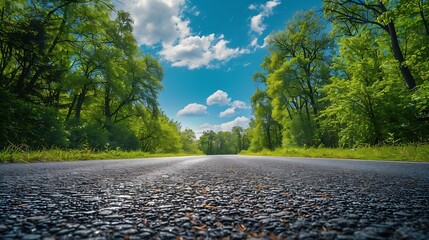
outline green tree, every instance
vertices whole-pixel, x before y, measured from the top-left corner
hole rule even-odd
[[[333,67],[338,71],[333,79],[332,83],[324,89],[327,94],[326,99],[330,106],[322,113],[324,120],[323,128],[332,131],[337,131],[340,146],[354,146],[364,144],[390,143],[394,137],[394,142],[427,141],[428,137],[426,119],[429,106],[428,82],[429,52],[425,51],[429,43],[428,32],[428,6],[425,1],[417,0],[406,1],[400,0],[373,1],[325,0],[324,5],[325,16],[333,23],[335,31],[339,37],[340,53]],[[402,76],[402,80],[412,92],[402,89],[399,83],[398,75]]]
[[[335,60],[334,68],[341,70],[332,79],[332,83],[324,88],[327,95],[325,100],[329,101],[329,105],[321,115],[325,128],[337,131],[340,146],[353,147],[368,144],[373,145],[383,143],[391,143],[392,138],[403,142],[417,140],[419,136],[426,135],[428,130],[424,130],[424,124],[417,123],[415,116],[417,111],[411,100],[411,93],[403,88],[401,80],[393,69],[385,66],[394,66],[395,62],[389,52],[384,50],[383,41],[379,41],[373,31],[362,30],[359,34],[353,37],[342,38],[339,42],[340,48],[340,54]]]
[[[306,12],[298,12],[291,21],[288,22],[285,31],[279,32],[270,36],[268,41],[268,45],[270,52],[270,57],[264,60],[263,66],[268,66],[268,77],[266,81],[267,88],[266,92],[270,99],[273,110],[273,118],[282,125],[283,134],[283,145],[305,145],[309,146],[318,144],[320,143],[317,119],[318,114],[323,107],[318,100],[323,96],[322,87],[328,83],[330,74],[329,68],[331,60],[333,48],[333,39],[326,29],[326,25],[321,17],[315,11],[311,10]]]
[[[142,150],[147,152],[158,153],[177,153],[183,150],[183,145],[181,139],[180,126],[178,123],[170,120],[166,115],[162,114],[157,117],[154,117],[149,119],[141,118],[144,123],[140,128],[139,133],[139,137]]]
[[[196,137],[194,131],[191,129],[186,128],[185,130],[181,132],[180,137],[181,142],[183,147],[183,151],[186,153],[196,153],[198,152],[198,148],[196,144]]]
[[[200,150],[205,154],[211,155],[216,154],[234,154],[238,153],[237,148],[237,141],[236,134],[238,130],[241,135],[241,141],[244,141],[244,147],[248,147],[248,139],[245,134],[241,127],[235,127],[232,132],[228,131],[221,131],[216,133],[212,130],[204,132],[200,138],[198,142]],[[233,133],[235,129],[235,134]]]
[[[242,151],[243,150],[247,150],[249,147],[249,141],[247,133],[242,127],[238,126],[234,126],[232,129],[232,136],[234,144],[235,149],[235,153],[238,153]]]
[[[204,134],[200,137],[199,144],[200,148],[203,153],[206,154],[210,155],[215,154],[215,138],[216,134],[214,131],[210,130],[211,131],[206,131],[202,133]]]
[[[66,105],[64,101],[69,89],[64,87],[65,78],[73,68],[75,45],[82,36],[89,34],[90,30],[81,31],[81,26],[88,22],[97,23],[98,16],[109,16],[109,11],[105,11],[107,2],[89,1],[2,1],[0,5],[0,19],[2,27],[0,31],[0,86],[4,91],[9,92],[9,103],[18,102],[23,102],[26,107],[33,109],[38,108],[40,112],[53,112],[60,126],[63,127],[63,118],[59,112]],[[31,121],[23,122],[29,130],[40,128]],[[18,128],[9,129],[9,133],[15,131],[20,135],[26,135],[26,132],[21,132]],[[50,143],[45,138],[38,141],[42,145],[48,147]],[[21,141],[26,144],[27,138],[23,137]],[[13,138],[6,136],[5,142]],[[45,122],[52,124],[57,125],[51,121]],[[36,143],[31,146],[37,147]],[[95,13],[99,14],[94,18]]]
[[[390,48],[396,60],[404,81],[409,89],[416,88],[416,74],[420,78],[419,74],[415,72],[413,73],[404,51],[405,47],[401,47],[401,40],[406,41],[407,38],[404,36],[405,30],[400,28],[407,27],[405,28],[416,26],[422,30],[424,35],[429,36],[428,17],[428,7],[425,0],[373,0],[367,1],[345,0],[324,0],[323,8],[326,16],[330,19],[339,30],[350,35],[354,35],[358,33],[361,25],[369,25],[372,27],[382,29],[388,36],[390,40]],[[406,26],[402,25],[404,22]]]
[[[225,131],[221,131],[217,133],[215,137],[215,153],[218,154],[233,154],[237,153],[237,152],[234,146],[234,138],[232,132]]]
[[[129,13],[115,10],[111,1],[75,0],[43,1],[8,1],[2,0],[0,6],[0,90],[8,99],[2,103],[7,110],[2,112],[8,118],[22,116],[20,121],[16,121],[12,124],[2,124],[0,131],[2,135],[0,146],[11,144],[27,144],[31,147],[67,146],[74,148],[90,147],[101,148],[106,146],[133,149],[139,148],[139,132],[145,123],[155,119],[157,123],[167,125],[167,129],[176,134],[172,138],[175,143],[171,148],[160,147],[153,151],[175,151],[181,148],[178,136],[177,124],[158,116],[159,112],[157,100],[158,94],[162,87],[163,70],[158,61],[149,55],[140,53],[132,32],[132,20]],[[41,129],[40,124],[44,125],[52,138],[39,134],[32,134]]]
[[[268,149],[272,150],[276,148],[281,146],[282,140],[281,132],[282,126],[274,119],[272,115],[272,111],[271,98],[267,95],[266,91],[260,90],[258,89],[252,96],[251,100],[252,104],[253,112],[255,119],[252,120],[251,124],[251,134],[248,135],[251,136],[250,145],[250,149],[253,151],[259,151],[263,149]]]

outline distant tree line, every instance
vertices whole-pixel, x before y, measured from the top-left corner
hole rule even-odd
[[[66,148],[87,148],[102,149],[106,148],[139,149],[149,152],[194,152],[198,151],[194,133],[188,129],[181,132],[179,124],[171,120],[158,109],[157,95],[162,88],[163,69],[157,60],[139,50],[136,40],[133,36],[132,19],[129,13],[115,9],[111,1],[77,0],[42,1],[38,0],[8,0],[0,2],[0,144],[0,148],[24,145],[33,148],[57,147]]]
[[[429,6],[425,0],[373,0],[365,1],[343,0],[323,0],[324,16],[313,10],[296,13],[293,19],[286,24],[285,30],[272,34],[268,40],[269,55],[264,57],[262,65],[263,71],[253,75],[259,87],[251,98],[254,114],[249,131],[250,149],[256,151],[280,147],[297,146],[355,147],[369,145],[428,142],[429,136]]]
[[[205,131],[198,141],[199,147],[203,152],[205,154],[211,155],[216,154],[237,154],[243,150],[247,150],[250,146],[250,142],[248,136],[248,132],[240,126],[234,126],[231,132],[221,131],[216,133],[213,131]]]

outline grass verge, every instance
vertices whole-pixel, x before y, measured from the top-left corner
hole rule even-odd
[[[150,153],[139,151],[110,150],[101,151],[89,150],[71,150],[53,149],[47,150],[27,151],[23,151],[7,149],[0,152],[0,163],[19,163],[42,162],[74,161],[81,160],[111,159],[120,159],[141,158],[164,157],[184,156],[197,155],[201,155],[202,153],[198,154],[180,153]]]
[[[429,162],[429,145],[417,144],[410,144],[408,145],[389,146],[369,147],[364,147],[351,149],[335,148],[284,148],[273,150],[275,151],[264,150],[260,152],[243,151],[239,154],[245,155],[268,156],[302,157],[319,158],[357,159],[368,160],[383,160],[400,161],[423,162]]]

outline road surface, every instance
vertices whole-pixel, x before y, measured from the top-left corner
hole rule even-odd
[[[357,161],[224,155],[124,160],[114,160],[0,165],[0,239],[210,239],[429,239],[429,164],[368,161]]]

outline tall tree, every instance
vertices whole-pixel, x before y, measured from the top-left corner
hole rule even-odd
[[[187,153],[197,153],[198,151],[198,149],[196,145],[196,137],[194,131],[191,129],[186,128],[185,130],[181,132],[180,137],[181,142],[183,146],[183,151]]]
[[[161,152],[176,153],[183,151],[183,145],[181,139],[180,126],[177,122],[170,120],[165,114],[161,113],[156,117],[142,119],[144,123],[139,130],[139,137],[141,145],[141,148],[143,151],[157,153]]]
[[[291,21],[288,22],[285,31],[279,32],[270,36],[268,41],[268,45],[270,52],[270,57],[265,59],[265,63],[262,65],[268,66],[267,93],[270,98],[273,109],[273,118],[282,125],[283,133],[283,144],[312,145],[317,144],[318,140],[318,130],[317,117],[322,107],[319,100],[322,95],[321,88],[328,83],[330,72],[329,67],[332,55],[333,47],[333,39],[326,29],[326,25],[321,17],[315,11],[311,10],[306,12],[298,12]]]
[[[3,112],[0,121],[1,147],[20,143],[29,144],[35,147],[58,145],[80,148],[86,146],[97,148],[107,146],[134,149],[139,147],[138,135],[143,123],[156,119],[159,124],[164,124],[175,134],[175,124],[157,118],[159,114],[157,98],[162,86],[163,70],[158,61],[149,55],[143,54],[139,50],[132,32],[132,20],[129,13],[115,10],[111,0],[100,1],[90,0],[28,1],[22,0],[14,1],[4,0],[0,2],[0,80],[0,93],[8,99],[2,103]],[[175,149],[158,148],[167,151],[176,151],[178,144],[171,144]],[[34,129],[44,129],[42,134]],[[56,144],[52,139],[59,139]]]
[[[408,88],[412,89],[416,87],[416,81],[410,68],[409,64],[407,64],[400,42],[401,36],[398,35],[396,23],[399,5],[404,3],[406,1],[384,0],[371,0],[367,1],[359,0],[324,0],[323,8],[326,16],[340,29],[347,32],[352,35],[356,34],[359,29],[359,25],[369,25],[377,27],[385,31],[389,36],[391,44],[391,49],[395,58],[398,62],[398,66],[405,82]],[[406,2],[412,2],[417,3],[422,24],[426,30],[428,29],[427,16],[427,7],[424,0],[412,0]]]
[[[252,104],[253,112],[255,118],[253,121],[252,134],[250,150],[257,151],[264,149],[268,149],[272,150],[282,145],[282,138],[281,134],[282,130],[282,126],[273,118],[272,113],[271,98],[267,95],[266,91],[258,89],[252,96],[251,100]]]
[[[211,131],[205,131],[201,137],[200,136],[199,143],[200,149],[202,150],[204,154],[209,154],[207,155],[215,154],[216,145],[215,144],[215,138],[216,134],[214,131],[210,130]]]
[[[236,149],[236,153],[238,153],[242,151],[243,150],[245,150],[249,147],[247,146],[246,145],[246,141],[248,141],[246,132],[242,127],[238,126],[234,126],[232,129],[232,132],[234,140],[234,145]]]
[[[401,79],[393,67],[395,63],[389,51],[385,51],[384,42],[378,40],[373,31],[361,31],[357,36],[339,39],[340,55],[335,59],[333,67],[338,70],[337,74],[332,78],[332,82],[324,88],[326,95],[324,100],[329,101],[329,106],[321,113],[322,125],[329,129],[338,133],[339,145],[345,147],[354,147],[367,144],[372,145],[386,143],[393,143],[392,140],[401,142],[414,141],[427,134],[427,130],[423,130],[425,125],[417,123],[415,116],[417,110],[412,102],[410,97],[411,93],[404,88]]]

